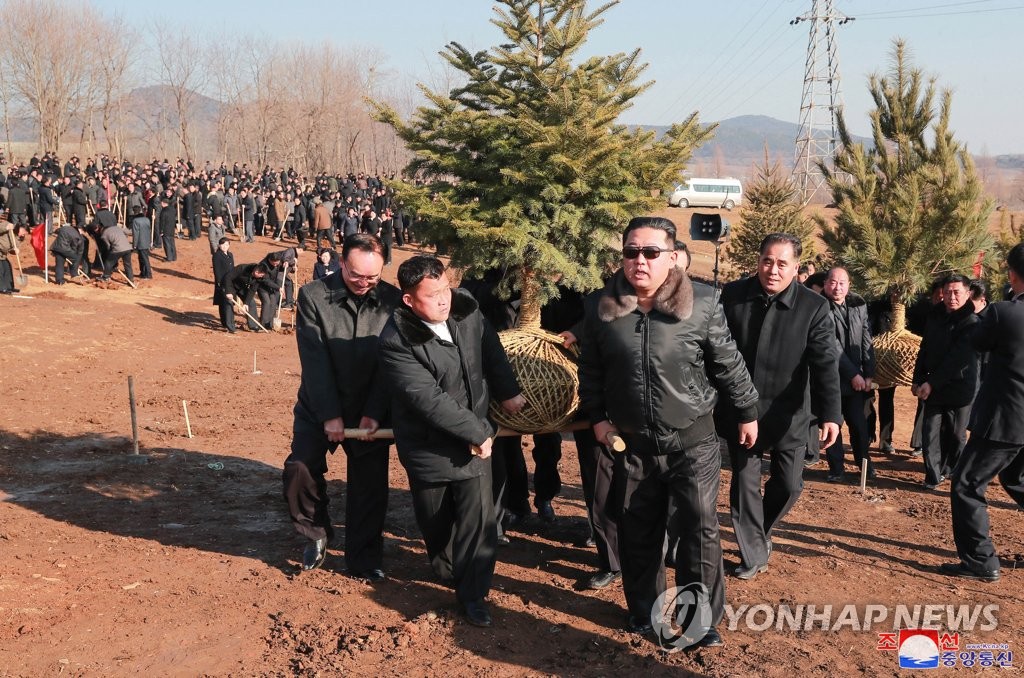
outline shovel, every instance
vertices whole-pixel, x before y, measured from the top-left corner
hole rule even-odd
[[[275,332],[279,332],[282,328],[281,311],[283,303],[283,298],[285,290],[285,282],[287,274],[287,262],[283,262],[282,267],[282,272],[281,287],[279,293],[279,305],[275,316],[272,321],[272,328]]]
[[[20,251],[16,251],[16,259],[18,266],[17,284],[19,288],[25,288],[28,284],[28,278],[23,272],[22,266],[20,262]]]

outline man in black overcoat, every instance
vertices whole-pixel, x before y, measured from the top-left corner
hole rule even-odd
[[[970,301],[969,280],[960,274],[951,274],[944,279],[942,303],[933,307],[929,314],[914,369],[912,391],[924,404],[923,429],[925,489],[935,489],[949,476],[966,444],[968,422],[971,408],[977,389],[980,371],[980,355],[972,348],[970,336],[979,320]]]
[[[970,438],[953,473],[951,494],[952,526],[959,562],[941,565],[942,572],[954,576],[991,581],[999,580],[999,560],[992,542],[985,494],[989,484],[998,476],[1005,490],[1020,507],[1024,509],[1024,243],[1013,246],[1007,257],[1012,300],[989,305],[981,322],[972,334],[973,348],[988,352],[989,361],[970,416]]]
[[[835,328],[826,299],[795,281],[802,248],[799,238],[778,232],[765,237],[761,244],[757,275],[725,285],[721,298],[728,324],[758,392],[758,443],[748,450],[738,443],[733,425],[721,430],[729,445],[732,474],[730,493],[732,520],[742,560],[734,576],[747,580],[766,570],[771,550],[771,531],[796,502],[803,488],[802,472],[812,412],[819,423],[821,446],[827,448],[837,440],[842,414]],[[765,452],[770,452],[770,476],[761,493],[761,460]],[[723,407],[722,421],[732,421],[732,411]]]
[[[434,572],[453,587],[469,622],[478,626],[491,626],[491,618],[484,600],[489,591],[495,565],[497,533],[493,500],[490,456],[496,428],[487,415],[491,394],[507,412],[517,412],[526,404],[495,330],[485,321],[473,296],[466,290],[452,290],[443,263],[435,257],[417,256],[404,262],[397,272],[403,300],[381,334],[379,350],[385,381],[391,385],[394,433],[399,457],[408,474],[415,513]]]
[[[351,576],[371,581],[383,580],[383,529],[388,500],[388,440],[355,440],[344,435],[345,427],[375,431],[387,417],[389,405],[388,384],[378,369],[377,339],[400,299],[398,289],[380,279],[384,259],[382,245],[375,236],[357,235],[344,240],[340,274],[314,281],[299,288],[296,333],[302,374],[294,416],[292,450],[283,467],[284,494],[295,529],[310,541],[304,550],[302,569],[311,571],[323,563],[328,542],[333,536],[326,485],[327,457],[340,443],[346,454],[347,469],[345,562]]]
[[[865,414],[867,401],[875,371],[875,357],[869,323],[867,304],[863,298],[850,292],[850,279],[848,271],[841,267],[834,267],[828,271],[822,293],[829,301],[829,307],[834,323],[839,352],[838,366],[840,378],[842,413],[850,433],[852,451],[859,470],[864,459],[868,462],[868,479],[875,479],[876,473],[869,456],[870,434]],[[827,478],[828,482],[841,482],[844,477],[844,452],[841,434],[827,452],[829,471]]]

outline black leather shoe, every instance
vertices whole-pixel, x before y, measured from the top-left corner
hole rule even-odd
[[[466,618],[469,623],[475,626],[482,627],[490,627],[493,623],[487,607],[483,601],[472,601],[464,604],[464,609]]]
[[[323,563],[326,557],[326,552],[327,540],[326,537],[311,542],[304,548],[302,568],[304,571],[308,571],[319,568]]]
[[[543,501],[538,504],[537,507],[538,514],[541,520],[547,523],[553,523],[555,520],[555,513],[550,501]]]
[[[629,615],[627,619],[627,629],[629,632],[646,635],[653,633],[653,627],[650,621],[649,617],[637,617],[633,615]]]
[[[522,526],[526,521],[528,517],[528,513],[521,513],[513,511],[510,511],[508,517],[505,522],[506,529],[513,529]]]
[[[621,573],[617,571],[601,571],[590,577],[587,581],[586,588],[593,590],[600,590],[606,588],[613,583],[621,579]]]
[[[708,630],[705,636],[691,647],[695,649],[698,648],[702,648],[719,647],[724,645],[724,642],[721,636],[715,627],[711,626]]]
[[[355,571],[350,573],[352,577],[361,580],[372,583],[382,581],[387,578],[385,572],[379,568],[368,569],[370,570]]]
[[[752,580],[760,573],[767,571],[768,567],[767,563],[749,567],[741,565],[736,567],[733,574],[737,578],[743,580]]]
[[[497,536],[497,544],[500,546],[509,546],[511,542],[510,538],[506,534],[502,534]]]
[[[831,473],[827,475],[826,481],[829,483],[842,483],[844,479],[844,474],[841,473],[837,474],[833,474]]]
[[[976,570],[969,567],[962,562],[955,563],[944,563],[940,565],[939,569],[942,574],[981,581],[990,582],[995,582],[1000,580],[1000,573],[998,569],[994,570]]]

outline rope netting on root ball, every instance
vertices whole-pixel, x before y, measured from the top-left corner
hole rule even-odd
[[[893,323],[891,329],[875,337],[873,341],[876,363],[876,371],[874,381],[882,388],[897,386],[912,386],[914,367],[922,339],[905,328],[905,305],[897,303],[893,308]]]
[[[563,338],[540,328],[540,306],[537,286],[528,274],[524,274],[519,316],[515,328],[501,332],[499,337],[528,405],[515,414],[506,413],[498,403],[492,401],[490,411],[494,420],[503,427],[525,433],[541,433],[561,430],[574,419],[578,405],[578,380],[575,352],[563,347]]]

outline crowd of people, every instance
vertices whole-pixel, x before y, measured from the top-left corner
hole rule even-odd
[[[632,220],[623,235],[622,265],[602,289],[586,297],[568,294],[546,307],[541,321],[568,345],[579,344],[580,415],[590,428],[574,432],[591,533],[601,566],[584,584],[598,590],[621,579],[630,631],[652,634],[657,602],[666,589],[666,567],[675,567],[676,586],[700,585],[707,611],[686,645],[709,647],[723,644],[717,626],[724,616],[724,567],[717,515],[721,438],[728,444],[731,470],[730,508],[742,561],[731,574],[748,581],[767,570],[773,549],[772,532],[799,499],[811,451],[826,450],[832,481],[841,480],[845,461],[839,427],[847,421],[855,459],[869,461],[867,412],[875,365],[867,309],[849,290],[849,272],[838,266],[825,273],[818,291],[797,280],[802,247],[798,238],[780,232],[763,240],[757,273],[717,289],[688,278],[689,253],[667,218],[643,217]],[[470,624],[492,625],[486,600],[500,545],[509,543],[507,530],[530,513],[520,440],[495,437],[497,430],[487,413],[489,400],[511,413],[528,406],[494,331],[515,316],[515,304],[493,298],[500,271],[452,290],[442,261],[422,254],[398,268],[398,288],[381,281],[385,250],[377,237],[362,234],[346,238],[337,274],[302,287],[298,294],[298,343],[302,372],[291,453],[285,463],[284,492],[294,526],[307,541],[301,558],[304,571],[323,564],[333,532],[326,479],[328,454],[343,447],[348,471],[345,558],[350,575],[373,582],[385,579],[382,531],[388,503],[387,445],[374,434],[390,423],[429,559],[439,581],[452,588]],[[1012,250],[1008,261],[1014,301],[989,305],[979,313],[968,303],[970,282],[955,274],[941,280],[942,301],[929,305],[913,391],[923,404],[924,488],[934,489],[944,475],[952,475],[953,529],[961,562],[942,565],[942,573],[986,581],[999,579],[998,560],[988,534],[985,488],[997,474],[1014,500],[1024,506],[1024,400],[1022,396],[1024,243]],[[550,501],[558,492],[561,437],[555,433],[551,444],[535,435],[535,506],[542,521],[556,519]],[[981,368],[986,350],[1001,367],[999,377]],[[964,450],[965,426],[976,394],[971,443]],[[627,445],[625,454],[614,454],[605,443],[619,436]],[[762,485],[762,461],[767,459],[771,472]]]
[[[295,530],[306,539],[301,566],[306,571],[321,567],[334,534],[327,492],[328,456],[340,446],[346,454],[345,561],[350,575],[372,582],[385,580],[383,534],[388,503],[389,441],[377,433],[390,424],[431,565],[440,582],[452,588],[470,624],[493,624],[486,602],[499,547],[532,512],[521,440],[499,433],[487,411],[492,401],[511,414],[529,407],[496,332],[512,326],[519,304],[495,296],[502,270],[452,289],[444,264],[435,256],[417,255],[398,266],[396,287],[381,279],[393,245],[412,239],[412,223],[381,178],[360,175],[301,177],[290,171],[163,162],[138,165],[101,158],[81,168],[74,157],[61,167],[49,153],[3,176],[2,201],[10,220],[0,223],[0,247],[7,253],[30,225],[54,232],[55,283],[90,267],[87,232],[95,243],[101,280],[110,280],[119,263],[134,286],[131,252],[136,251],[141,278],[153,277],[149,250],[162,249],[165,263],[174,263],[177,239],[199,240],[205,220],[220,323],[233,334],[237,312],[251,331],[267,330],[282,307],[294,306],[301,373],[290,453],[283,465],[283,493]],[[819,273],[801,264],[802,242],[780,232],[763,239],[756,272],[719,289],[689,278],[690,254],[669,219],[637,216],[622,233],[622,263],[601,289],[585,296],[567,289],[542,310],[542,325],[579,349],[580,418],[586,425],[573,433],[598,568],[584,585],[601,590],[621,579],[630,631],[651,635],[670,566],[677,586],[700,586],[705,613],[684,646],[721,646],[726,576],[716,509],[724,438],[731,467],[730,514],[741,558],[731,575],[746,582],[769,569],[774,530],[801,497],[804,469],[827,457],[829,482],[844,482],[847,462],[840,426],[848,428],[853,460],[872,482],[879,478],[869,453],[876,427],[879,453],[893,453],[894,386],[877,387],[874,336],[885,328],[892,309],[854,294],[849,272],[839,265]],[[940,567],[948,575],[992,582],[1000,578],[999,561],[990,537],[985,491],[997,475],[1012,498],[1024,508],[1024,255],[1023,243],[1008,253],[1009,301],[989,304],[984,286],[956,273],[945,275],[909,313],[910,328],[922,337],[911,388],[919,403],[912,446],[921,450],[924,492],[951,480],[952,529],[960,561]],[[551,501],[560,491],[561,434],[534,435],[534,507],[543,522],[557,519]],[[229,233],[248,243],[260,236],[297,241],[252,263],[235,264]],[[295,291],[294,273],[309,241],[316,252],[313,280]],[[612,453],[609,442],[623,439],[626,453]]]
[[[393,191],[382,177],[359,173],[302,175],[289,168],[253,170],[243,163],[198,166],[182,159],[133,163],[102,155],[82,161],[75,155],[63,163],[50,152],[0,171],[0,210],[5,214],[14,237],[22,239],[37,225],[44,225],[47,247],[52,255],[54,284],[63,285],[70,278],[88,279],[95,270],[99,281],[109,282],[117,271],[134,287],[136,278],[133,254],[140,279],[153,279],[152,256],[158,256],[166,264],[176,263],[178,242],[200,240],[205,226],[213,263],[215,300],[224,330],[235,332],[234,313],[248,317],[243,329],[254,330],[269,326],[279,307],[291,308],[293,279],[282,275],[281,255],[294,271],[294,253],[311,247],[324,264],[315,271],[320,276],[337,270],[337,246],[342,238],[357,232],[376,234],[385,246],[385,258],[390,264],[392,247],[413,241],[413,216],[393,199]],[[273,254],[238,271],[225,239],[229,234],[250,244],[258,237],[298,243],[284,253]],[[0,288],[11,293],[18,290],[7,279],[6,255],[0,265]],[[279,304],[281,288],[285,288],[286,300]],[[261,306],[258,315],[254,307],[257,299]]]

